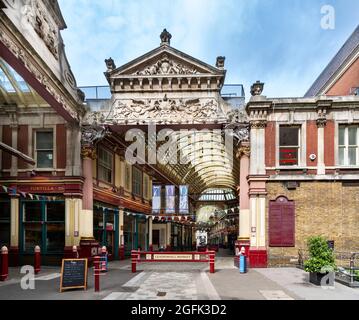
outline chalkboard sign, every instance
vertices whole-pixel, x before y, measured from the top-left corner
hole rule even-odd
[[[78,289],[83,288],[85,291],[87,288],[87,283],[88,259],[62,259],[61,277],[60,288],[60,292],[70,289]]]

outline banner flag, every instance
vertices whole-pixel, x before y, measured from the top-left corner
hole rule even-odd
[[[161,206],[161,186],[155,185],[154,185],[152,189],[152,213],[155,214],[160,214]]]
[[[182,214],[188,214],[189,212],[189,208],[188,193],[189,189],[188,185],[180,185],[179,188],[179,213]]]
[[[167,185],[166,188],[166,214],[175,214],[175,186],[173,185]]]

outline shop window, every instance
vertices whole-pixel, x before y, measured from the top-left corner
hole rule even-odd
[[[138,196],[142,196],[142,171],[135,167],[133,167],[132,176],[132,193]]]
[[[44,254],[51,253],[62,253],[65,245],[65,205],[64,201],[56,201],[52,202],[40,201],[26,201],[21,203],[22,209],[22,218],[21,222],[22,234],[22,252],[33,252],[35,246],[39,245]]]
[[[149,176],[145,174],[144,173],[143,184],[143,197],[146,199],[150,198],[149,197]]]
[[[288,199],[284,197],[280,197],[274,201],[270,201],[269,210],[269,246],[274,247],[295,247],[295,207],[293,201],[288,201]]]
[[[53,147],[53,132],[51,131],[36,131],[35,147],[37,168],[53,168],[53,156],[54,152]]]
[[[359,126],[349,126],[339,125],[339,134],[338,149],[339,147],[338,153],[339,165],[351,166],[359,164],[358,144],[359,138],[358,139],[359,129],[358,131]]]
[[[115,229],[114,224],[114,210],[105,210],[101,208],[94,208],[94,237],[101,245],[106,247],[109,253],[113,253],[115,237],[114,236]]]
[[[113,154],[105,149],[103,148],[99,148],[98,153],[98,172],[99,180],[101,180],[108,183],[112,183],[113,181]]]
[[[284,126],[280,126],[279,133],[279,161],[281,166],[290,166],[299,165],[300,138],[300,127]]]
[[[131,167],[130,165],[126,163],[125,166],[125,188],[126,190],[130,190],[131,178]]]
[[[0,248],[3,246],[7,246],[9,249],[10,243],[10,226],[11,216],[10,201],[4,200],[5,201],[0,201],[0,209],[1,207],[0,214]]]

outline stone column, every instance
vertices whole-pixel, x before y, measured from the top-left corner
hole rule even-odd
[[[64,255],[69,258],[73,257],[73,246],[79,246],[80,242],[80,236],[79,232],[80,224],[80,217],[82,213],[81,211],[82,207],[82,199],[76,198],[67,197],[65,200],[65,244]]]
[[[13,267],[19,266],[19,215],[20,217],[19,210],[19,197],[17,196],[11,196],[10,209],[11,214],[10,229],[10,237],[9,260],[9,265]]]
[[[245,247],[247,255],[249,253],[250,239],[250,219],[249,196],[249,187],[248,180],[250,164],[250,151],[249,142],[242,142],[239,150],[237,155],[240,159],[240,189],[239,194],[240,202],[239,225],[239,236],[238,240],[236,244],[236,249],[241,249],[241,247]]]
[[[17,124],[13,124],[11,125],[12,133],[12,148],[17,149],[18,147],[18,126]],[[14,177],[18,175],[18,158],[14,156],[12,156],[11,159],[11,163],[10,176]]]
[[[250,167],[248,180],[249,184],[249,200],[250,222],[250,238],[249,261],[250,267],[267,267],[267,250],[266,237],[267,233],[266,222],[266,183],[269,177],[266,175],[265,148],[265,135],[268,116],[272,109],[272,101],[263,96],[262,93],[264,84],[258,81],[250,87],[252,96],[248,104],[246,109],[249,114],[250,126],[251,126],[250,137],[251,154],[250,159]]]
[[[325,168],[324,153],[325,145],[324,136],[324,132],[326,124],[326,119],[318,119],[317,121],[318,135],[318,146],[317,165],[317,174],[320,175],[325,175]]]
[[[166,227],[166,249],[167,251],[171,251],[171,222],[167,222]]]
[[[94,240],[93,235],[93,169],[92,171],[93,161],[96,156],[94,147],[84,147],[82,150],[83,162],[83,175],[84,179],[83,192],[83,201],[82,212],[80,222],[80,232],[81,240]]]
[[[149,243],[148,241],[149,245],[149,251],[153,251],[153,221],[151,215],[148,219],[148,231]]]
[[[266,182],[268,178],[265,173],[265,133],[266,121],[262,119],[251,122],[251,155],[249,181],[249,198],[250,220],[250,240],[249,259],[251,267],[265,267],[267,264],[266,231],[266,208],[265,204],[266,200]]]

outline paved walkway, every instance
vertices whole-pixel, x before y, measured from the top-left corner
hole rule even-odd
[[[204,263],[140,263],[136,274],[132,274],[130,270],[130,260],[113,262],[109,263],[109,272],[100,278],[101,293],[95,293],[93,282],[93,269],[89,268],[88,279],[88,291],[76,290],[59,293],[60,281],[60,268],[43,267],[41,273],[36,276],[35,290],[22,290],[20,284],[22,275],[18,269],[11,269],[9,281],[0,282],[0,300],[10,299],[29,300],[61,300],[65,299],[76,300],[221,300],[291,300],[314,299],[318,300],[327,299],[348,299],[359,300],[359,289],[353,289],[335,282],[335,289],[325,289],[313,285],[308,282],[308,274],[301,270],[294,268],[288,268],[250,269],[247,274],[240,274],[238,269],[233,266],[233,257],[216,257],[216,274],[210,274],[208,264]]]

